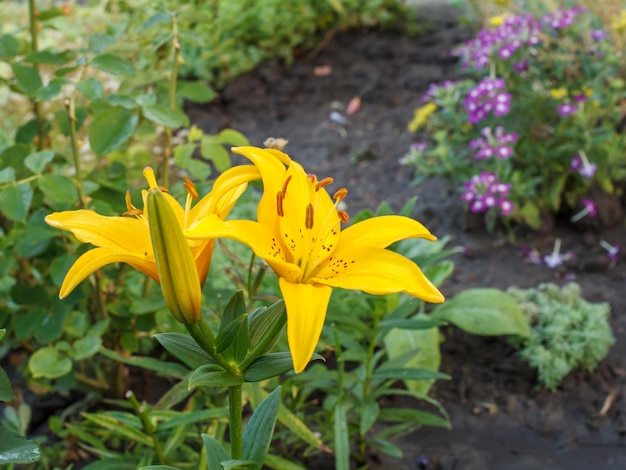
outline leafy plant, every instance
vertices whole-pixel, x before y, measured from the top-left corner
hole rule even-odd
[[[421,178],[436,174],[444,176],[459,185],[460,196],[471,212],[486,214],[488,226],[493,227],[495,217],[521,222],[535,228],[540,226],[542,212],[574,211],[597,187],[608,193],[619,194],[620,186],[626,179],[626,169],[622,157],[626,144],[620,130],[626,86],[620,75],[620,55],[607,39],[607,33],[596,18],[581,8],[559,9],[536,16],[529,14],[507,14],[491,18],[487,27],[478,32],[475,37],[453,51],[459,57],[462,72],[470,78],[431,85],[409,128],[414,131],[424,128],[428,139],[413,145],[404,159],[405,164],[415,166]]]
[[[580,286],[576,283],[568,283],[560,288],[556,284],[548,283],[529,289],[509,288],[508,292],[518,303],[531,327],[529,336],[521,341],[520,356],[538,371],[538,378],[542,385],[553,391],[571,371],[580,368],[590,371],[594,370],[598,363],[604,358],[615,341],[608,320],[610,308],[608,303],[589,303],[582,298]]]

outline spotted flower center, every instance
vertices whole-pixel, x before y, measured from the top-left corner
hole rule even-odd
[[[347,194],[347,190],[343,188],[335,193],[332,200],[325,187],[333,183],[333,178],[325,178],[319,181],[315,175],[308,174],[304,181],[293,182],[294,174],[289,174],[285,179],[281,189],[276,193],[276,213],[279,217],[277,229],[279,236],[273,240],[272,253],[273,257],[283,257],[287,262],[297,265],[300,269],[297,275],[292,276],[291,282],[304,282],[315,275],[316,270],[320,264],[331,256],[337,244],[339,238],[341,222],[347,222],[349,218],[346,212],[338,209],[339,202],[344,199]],[[298,188],[292,186],[302,183]]]

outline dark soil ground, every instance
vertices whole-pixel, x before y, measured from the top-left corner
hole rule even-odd
[[[585,298],[595,302],[609,302],[612,308],[611,321],[617,341],[610,353],[595,372],[573,372],[554,394],[538,387],[535,372],[520,359],[505,339],[473,336],[451,328],[445,331],[442,370],[454,378],[450,381],[438,383],[433,392],[452,416],[453,430],[424,428],[399,442],[406,456],[400,461],[383,458],[376,468],[415,469],[417,458],[426,457],[430,463],[418,468],[471,470],[488,469],[626,469],[626,260],[621,259],[612,267],[598,244],[599,238],[626,247],[623,213],[612,228],[610,220],[600,231],[584,231],[571,226],[567,220],[548,220],[540,232],[520,234],[514,247],[500,234],[471,229],[456,191],[441,180],[431,180],[418,187],[412,187],[413,171],[398,162],[415,138],[405,128],[429,83],[456,77],[455,61],[448,55],[453,45],[470,36],[469,29],[459,26],[453,11],[436,8],[421,12],[432,20],[429,33],[413,37],[391,32],[362,31],[336,34],[313,56],[304,56],[288,67],[278,63],[267,63],[228,85],[213,104],[190,109],[191,121],[210,133],[229,127],[242,131],[254,145],[261,146],[268,136],[289,139],[286,151],[319,177],[334,176],[336,187],[348,187],[348,212],[355,213],[362,208],[373,208],[385,200],[397,211],[411,196],[419,196],[414,215],[438,236],[452,235],[452,244],[466,247],[465,254],[456,256],[454,274],[442,289],[448,297],[466,288],[481,286],[504,288],[511,286],[530,287],[546,281],[561,282],[566,275],[581,284]],[[574,252],[575,258],[567,265],[555,270],[525,262],[519,247],[533,247],[544,255],[550,252],[556,237],[562,238],[564,250]],[[347,117],[344,110],[353,97],[360,96],[363,102],[358,112]],[[329,66],[330,74],[321,77],[313,71],[318,67]],[[606,413],[599,413],[609,395],[615,398]],[[330,118],[334,110],[347,120],[340,124]]]

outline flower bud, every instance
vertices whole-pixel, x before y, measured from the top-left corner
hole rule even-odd
[[[200,282],[196,266],[189,246],[174,212],[164,193],[159,188],[151,188],[146,194],[146,206],[152,244],[162,291],[168,308],[175,318],[179,321],[186,324],[197,322],[200,316],[201,293]]]

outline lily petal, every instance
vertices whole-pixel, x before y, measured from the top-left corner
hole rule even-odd
[[[135,218],[127,217],[113,217],[103,216],[89,210],[78,210],[74,211],[58,212],[46,216],[45,220],[50,226],[72,232],[81,242],[90,243],[96,246],[134,253],[142,257],[151,255],[152,251],[148,226],[146,222]]]
[[[291,283],[280,277],[279,284],[284,299],[287,313],[287,330],[289,347],[292,355],[294,370],[297,374],[304,369],[310,360],[320,337],[325,318],[326,312],[332,289],[327,286],[317,286],[310,284],[297,284]]]
[[[341,231],[340,246],[350,247],[365,246],[371,247],[384,248],[395,242],[410,238],[421,238],[433,241],[436,239],[425,226],[413,219],[406,217],[394,215],[389,215],[370,218],[357,223],[348,227]]]
[[[403,256],[391,251],[379,248],[359,247],[336,250],[331,258],[321,265],[309,281],[339,288],[361,290],[370,294],[379,295],[400,292],[404,292],[432,303],[442,303],[444,298],[437,288],[431,283],[414,262]]]
[[[192,226],[183,233],[189,239],[203,239],[226,238],[233,239],[248,245],[259,258],[265,259],[280,276],[292,280],[301,275],[301,269],[296,265],[288,262],[284,257],[273,233],[265,226],[257,222],[246,220],[223,221],[218,216],[211,214]]]
[[[81,282],[92,273],[104,266],[112,263],[123,262],[130,264],[136,269],[141,271],[153,278],[158,282],[158,277],[157,268],[155,262],[126,252],[122,252],[105,248],[94,248],[81,255],[75,263],[70,268],[65,277],[60,290],[59,297],[62,299],[68,296],[75,288]]]

